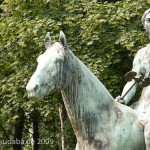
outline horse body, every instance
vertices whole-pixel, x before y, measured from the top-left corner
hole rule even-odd
[[[71,76],[73,77],[70,85],[66,89],[62,91],[62,94],[66,109],[70,120],[77,138],[77,143],[76,150],[132,150],[137,149],[135,150],[140,150],[144,149],[144,141],[143,130],[142,126],[139,121],[135,112],[131,109],[114,101],[114,100],[102,83],[93,75],[87,67],[70,52],[69,53],[69,57],[72,72]]]
[[[74,131],[76,136],[77,140],[76,150],[145,150],[145,145],[144,141],[143,128],[139,120],[135,111],[128,107],[118,103],[114,101],[113,97],[112,97],[104,86],[91,72],[72,52],[68,50],[65,36],[61,31],[60,36],[60,43],[57,43],[50,47],[48,43],[46,43],[47,53],[44,53],[45,57],[43,59],[39,64],[37,69],[34,74],[31,78],[26,88],[28,92],[29,97],[34,97],[41,98],[47,92],[51,92],[55,90],[61,90],[62,95],[65,106]],[[50,37],[46,37],[46,39],[50,40]],[[47,77],[45,72],[49,73]]]

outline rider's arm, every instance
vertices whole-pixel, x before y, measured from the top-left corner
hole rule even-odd
[[[135,95],[138,85],[139,84],[135,84],[134,86],[128,93],[124,98],[124,103],[127,104],[130,102]],[[134,84],[135,80],[133,80],[129,82],[124,86],[123,91],[121,97],[125,94],[128,89]]]
[[[143,49],[139,50],[135,57],[133,62],[133,66],[132,71],[135,71],[137,74],[138,75],[142,74],[140,72],[141,57],[142,51],[141,53],[142,50]],[[135,84],[135,85],[128,93],[124,98],[124,103],[127,104],[130,102],[135,95],[138,85],[139,84]],[[123,96],[128,90],[135,82],[134,78],[133,80],[129,82],[124,86],[123,91],[121,96]]]

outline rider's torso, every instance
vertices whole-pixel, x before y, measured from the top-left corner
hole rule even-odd
[[[143,77],[150,77],[150,44],[148,45],[139,52],[141,53],[138,53],[139,62],[141,63],[139,63],[140,67],[140,72]],[[145,116],[145,114],[150,113],[150,85],[144,88],[143,89],[141,96],[135,108],[136,111],[141,114],[141,117]]]

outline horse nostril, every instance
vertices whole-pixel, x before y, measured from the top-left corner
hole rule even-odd
[[[38,85],[36,84],[34,88],[34,91],[37,91],[38,89]]]

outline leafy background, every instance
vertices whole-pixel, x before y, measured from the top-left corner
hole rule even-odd
[[[120,94],[125,83],[123,77],[125,73],[131,70],[133,58],[137,51],[148,43],[148,37],[140,21],[142,15],[145,10],[149,8],[149,5],[146,0],[125,0],[119,1],[113,0],[108,2],[99,0],[93,0],[91,1],[85,0],[19,0],[5,0],[0,2],[0,42],[0,92],[0,139],[14,139],[17,131],[16,128],[20,128],[21,121],[23,122],[22,139],[26,140],[30,139],[29,132],[29,128],[32,122],[36,121],[40,139],[50,139],[54,143],[40,145],[39,149],[44,150],[48,149],[53,150],[57,150],[61,149],[61,137],[60,122],[58,110],[59,105],[63,104],[60,94],[56,93],[54,96],[49,95],[42,101],[32,101],[27,98],[27,93],[25,89],[27,83],[36,68],[36,58],[45,51],[43,41],[46,33],[49,31],[53,41],[58,41],[59,30],[63,30],[66,35],[69,47],[77,57],[81,59],[90,69],[103,83],[112,95],[114,97]],[[76,140],[69,121],[64,112],[64,123],[65,129],[64,133],[65,137],[65,149],[70,150],[75,148]],[[0,148],[4,150],[15,149],[12,145],[2,145],[1,143]],[[32,149],[30,145],[22,145],[23,149],[28,150]]]

